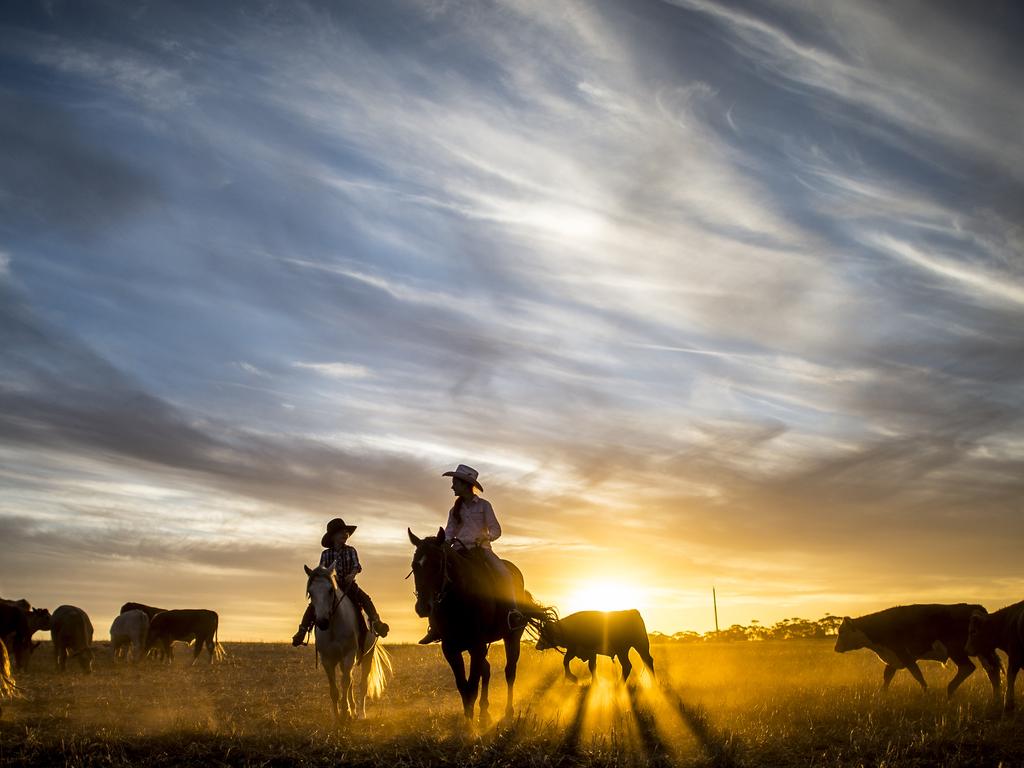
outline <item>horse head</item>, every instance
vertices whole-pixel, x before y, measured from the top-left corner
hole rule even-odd
[[[330,619],[337,605],[337,596],[339,591],[334,570],[329,568],[319,567],[312,569],[304,565],[304,569],[308,577],[306,592],[314,606],[316,626],[322,630],[327,630],[330,625]]]
[[[449,580],[448,567],[448,548],[445,541],[445,533],[443,528],[439,528],[437,536],[418,538],[408,529],[409,538],[415,549],[411,567],[414,579],[416,599],[415,610],[418,616],[425,618],[430,616],[434,607],[440,600]]]

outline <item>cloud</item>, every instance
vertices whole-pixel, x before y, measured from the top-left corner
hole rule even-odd
[[[337,362],[314,363],[294,362],[293,367],[310,370],[329,378],[345,380],[346,379],[364,379],[373,375],[367,367],[356,364]]]

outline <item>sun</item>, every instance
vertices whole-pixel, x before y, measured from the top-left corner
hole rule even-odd
[[[637,585],[617,580],[605,580],[589,580],[578,584],[568,593],[561,609],[565,615],[582,610],[597,610],[602,611],[621,610],[631,608],[642,608],[645,603],[645,590]]]

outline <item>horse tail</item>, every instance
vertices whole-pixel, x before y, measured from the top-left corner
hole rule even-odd
[[[15,681],[12,673],[10,659],[6,646],[2,640],[0,640],[0,698],[14,697],[19,695]]]
[[[536,600],[529,591],[524,591],[525,598],[518,608],[527,620],[527,630],[536,640],[547,623],[559,620],[558,612],[556,607],[543,605]]]
[[[393,673],[392,659],[386,648],[377,639],[373,646],[369,672],[366,685],[366,695],[372,699],[379,699],[384,691],[388,679]]]

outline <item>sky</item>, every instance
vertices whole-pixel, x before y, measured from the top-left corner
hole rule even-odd
[[[52,608],[65,602],[88,610],[101,638],[122,601],[218,610],[222,639],[287,641],[304,607],[304,564],[315,564],[325,522],[336,515],[355,525],[364,586],[401,642],[418,639],[426,624],[414,614],[407,527],[422,537],[444,524],[453,498],[444,470],[473,465],[504,529],[494,550],[520,565],[532,594],[562,611],[639,606],[651,631],[711,630],[714,586],[722,625],[861,613],[909,602],[1016,602],[1024,587],[1024,120],[1023,12],[1015,2],[726,1],[350,0],[343,2],[150,3],[6,2],[0,18],[0,594]]]

